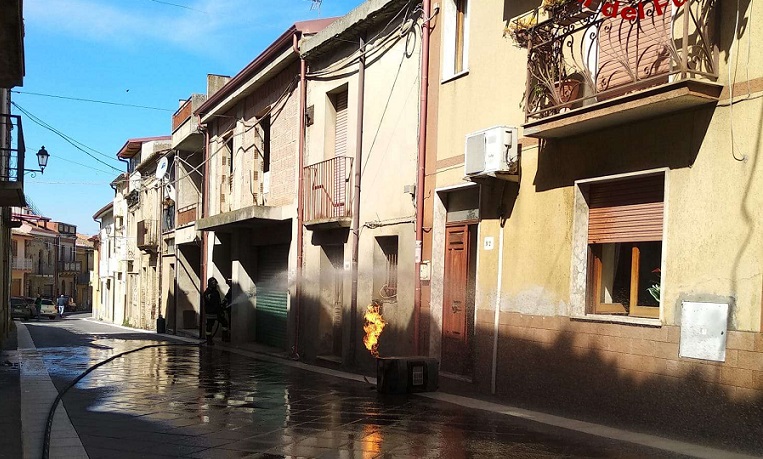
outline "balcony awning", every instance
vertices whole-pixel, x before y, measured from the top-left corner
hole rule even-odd
[[[275,223],[289,220],[296,216],[296,213],[292,207],[252,206],[228,212],[201,219],[196,221],[196,229],[204,231],[214,231],[225,232],[237,229],[252,228],[256,228],[270,225]]]

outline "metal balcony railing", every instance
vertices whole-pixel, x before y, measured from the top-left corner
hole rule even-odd
[[[716,30],[717,18],[717,0],[694,0],[677,7],[675,2],[644,0],[619,1],[620,11],[614,15],[607,8],[610,2],[591,0],[582,3],[578,0],[569,1],[545,10],[537,9],[510,21],[509,30],[517,44],[528,48],[528,73],[524,98],[525,117],[528,123],[644,89],[688,79],[712,82],[718,78],[718,58]],[[628,16],[623,12],[627,6]]]
[[[59,261],[58,267],[59,273],[79,273],[82,267],[82,263],[79,261]]]
[[[18,258],[14,257],[12,261],[12,269],[17,270],[32,271],[34,264],[32,258]]]
[[[23,181],[24,177],[23,172],[24,168],[25,148],[24,137],[21,117],[17,115],[4,114],[0,114],[0,185],[4,182],[16,182],[23,185]]]
[[[304,167],[304,222],[310,222],[321,220],[327,220],[352,218],[352,210],[351,196],[352,188],[352,158],[339,156],[308,166]]]

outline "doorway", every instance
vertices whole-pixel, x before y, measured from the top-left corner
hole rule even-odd
[[[325,257],[322,263],[320,279],[321,285],[322,307],[323,312],[321,316],[321,350],[323,355],[332,357],[340,360],[342,356],[343,328],[344,272],[344,245],[323,245],[322,249]]]
[[[472,351],[474,339],[474,314],[477,228],[476,224],[460,224],[446,225],[445,247],[444,281],[442,321],[442,369],[446,372],[464,376],[470,375],[472,368]]]

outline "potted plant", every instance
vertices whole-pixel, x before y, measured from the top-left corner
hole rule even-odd
[[[537,25],[537,9],[528,13],[516,17],[510,20],[508,25],[504,31],[504,36],[510,36],[517,45],[521,47],[525,47],[528,45],[532,28]]]

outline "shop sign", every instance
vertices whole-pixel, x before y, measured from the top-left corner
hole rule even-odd
[[[641,20],[645,19],[646,15],[644,8],[645,0],[639,1],[637,5],[633,6],[630,2],[621,2],[617,0],[603,3],[601,9],[601,15],[610,18],[622,17],[622,19],[631,21],[637,19]],[[655,0],[651,2],[654,6],[654,14],[658,16],[665,14],[671,2],[678,8],[684,5],[688,0]],[[595,0],[576,0],[588,9],[596,9],[596,4]]]

